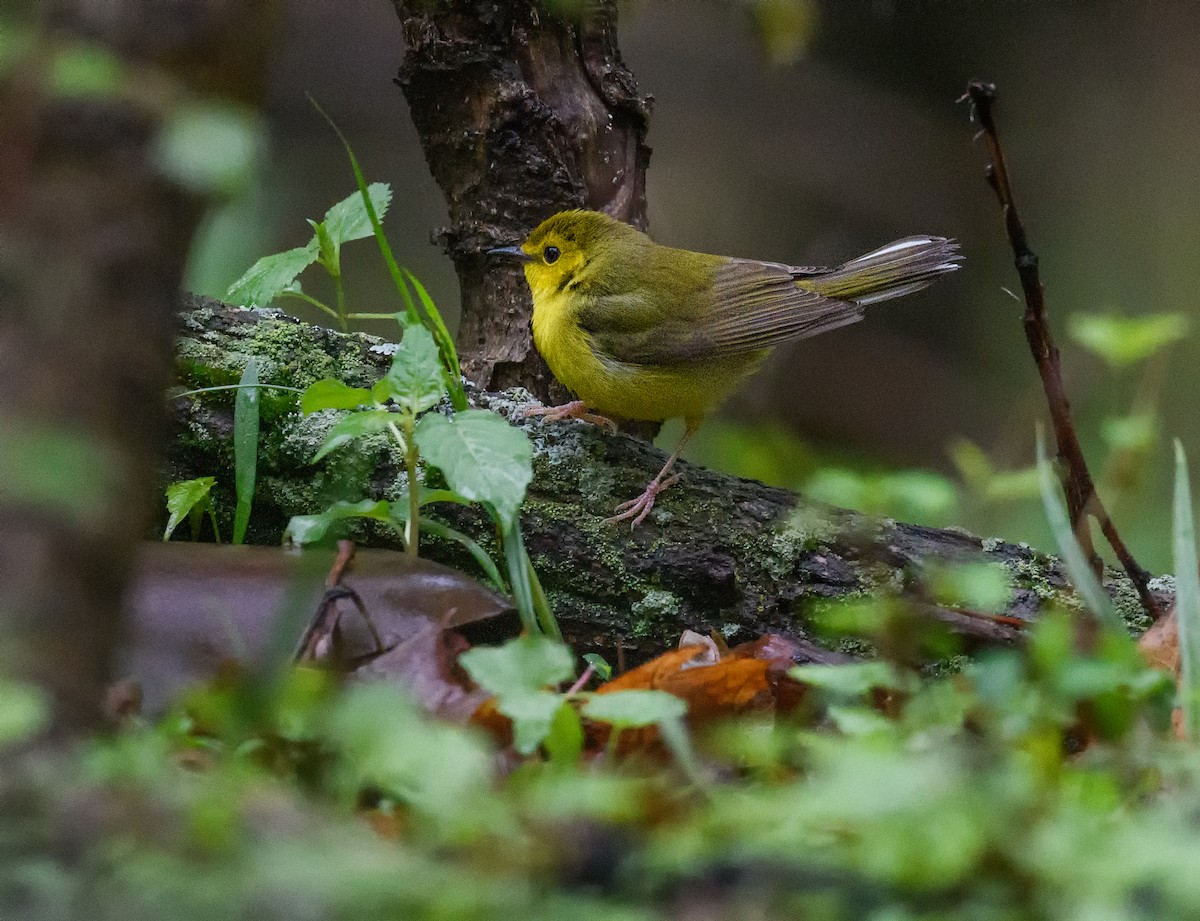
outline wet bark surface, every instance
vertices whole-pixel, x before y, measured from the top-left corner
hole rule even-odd
[[[484,390],[525,386],[540,399],[561,402],[565,395],[533,347],[529,327],[532,303],[520,267],[485,255],[489,248],[518,243],[547,216],[573,207],[601,210],[642,229],[646,227],[645,173],[650,151],[644,142],[650,106],[618,55],[615,1],[591,2],[577,18],[565,19],[549,13],[535,0],[501,3],[461,0],[432,4],[415,0],[396,0],[407,46],[397,81],[403,90],[433,176],[446,198],[451,224],[437,235],[455,264],[462,293],[462,319],[458,338],[465,374]]]

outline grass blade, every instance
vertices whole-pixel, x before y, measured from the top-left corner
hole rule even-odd
[[[249,520],[253,496],[255,491],[258,441],[260,425],[260,410],[257,361],[252,357],[248,362],[242,376],[235,400],[234,421],[235,483],[237,501],[232,540],[233,544],[241,544],[244,540]]]
[[[437,308],[424,286],[406,267],[403,272],[406,279],[415,291],[428,317],[432,332],[439,345],[444,362],[449,372],[449,387],[451,399],[456,411],[461,411],[469,407],[462,383],[461,367],[453,341]]]
[[[1187,461],[1181,442],[1175,439],[1174,556],[1176,587],[1176,614],[1179,636],[1181,672],[1179,686],[1180,703],[1186,736],[1194,739],[1200,727],[1200,690],[1197,686],[1197,669],[1200,665],[1200,572],[1197,559],[1196,538]]]
[[[1124,632],[1125,626],[1091,568],[1075,536],[1065,504],[1059,492],[1059,487],[1046,454],[1044,434],[1039,425],[1037,436],[1037,466],[1044,509],[1072,583],[1090,613],[1107,628]]]
[[[470,537],[440,522],[421,516],[421,527],[427,534],[456,542],[469,552],[484,572],[491,584],[499,591],[508,594],[508,588],[495,563],[485,549]]]

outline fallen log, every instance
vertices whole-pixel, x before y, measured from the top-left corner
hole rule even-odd
[[[774,631],[813,641],[832,650],[863,652],[861,642],[814,631],[814,613],[833,599],[905,598],[922,614],[947,625],[968,651],[978,645],[1016,642],[1026,623],[1053,605],[1078,606],[1059,560],[1021,544],[977,537],[961,530],[920,527],[815,503],[787,491],[686,464],[682,481],[665,495],[646,522],[635,531],[602,522],[618,501],[636,493],[662,464],[663,454],[648,443],[575,422],[549,424],[521,419],[518,407],[527,397],[519,390],[495,394],[472,392],[475,404],[493,408],[527,431],[534,446],[534,478],[521,516],[527,547],[568,640],[578,648],[640,659],[675,643],[683,629],[718,632],[733,643]],[[210,299],[188,297],[183,307],[177,351],[178,380],[185,389],[236,384],[249,357],[258,359],[260,381],[300,388],[329,375],[353,386],[370,386],[390,365],[386,343],[365,334],[344,334],[302,323],[278,312],[241,310]],[[257,487],[248,540],[277,545],[291,515],[318,513],[336,499],[394,498],[405,485],[402,460],[384,438],[357,443],[314,464],[311,458],[339,414],[329,411],[302,417],[294,392],[263,392]],[[172,397],[175,436],[166,469],[170,481],[215,475],[218,516],[227,531],[233,512],[232,390]],[[939,594],[933,575],[953,566],[974,563],[1002,565],[1012,580],[1007,604],[985,612]],[[456,506],[431,506],[432,514],[495,550],[493,527],[482,513]],[[1124,574],[1109,569],[1104,585],[1133,629],[1146,625],[1136,593]],[[474,563],[457,545],[423,535],[422,554],[474,574]],[[349,535],[365,546],[398,548],[400,537],[372,522],[354,525]],[[1156,583],[1156,592],[1169,603],[1169,585]]]

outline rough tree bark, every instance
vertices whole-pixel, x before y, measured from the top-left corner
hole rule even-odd
[[[403,89],[433,176],[446,197],[451,224],[438,235],[454,262],[462,293],[462,319],[458,339],[466,375],[486,391],[522,385],[540,399],[560,399],[564,394],[532,346],[529,328],[532,303],[520,269],[483,255],[488,248],[520,242],[540,221],[558,211],[580,207],[601,210],[642,229],[646,227],[645,174],[650,151],[644,142],[650,105],[619,56],[616,38],[616,0],[589,0],[573,20],[552,13],[538,0],[497,3],[487,0],[394,0],[408,46],[397,81]]]
[[[608,436],[584,423],[532,424],[510,411],[527,397],[522,390],[502,394],[472,393],[475,402],[495,408],[526,428],[534,445],[534,478],[521,518],[528,548],[570,642],[581,652],[593,649],[649,656],[676,642],[682,629],[718,630],[734,641],[777,630],[837,647],[840,638],[812,637],[812,614],[827,599],[902,597],[964,638],[966,645],[1012,642],[1025,622],[1053,603],[1077,605],[1058,561],[1022,545],[884,520],[812,503],[788,492],[684,464],[684,478],[636,532],[602,523],[617,498],[633,491],[661,466],[663,453],[627,435]],[[391,361],[371,336],[334,333],[275,313],[239,310],[208,299],[190,299],[177,352],[180,381],[189,388],[236,382],[249,357],[258,359],[262,381],[302,387],[323,376],[334,375],[352,386],[371,386]],[[277,543],[289,516],[322,511],[335,498],[377,498],[395,498],[404,487],[402,460],[384,438],[313,464],[309,461],[340,414],[327,412],[301,418],[291,395],[264,396],[258,483],[250,534],[253,543]],[[227,519],[232,510],[232,399],[225,393],[177,398],[170,477],[219,476],[216,501]],[[1012,595],[997,617],[972,612],[937,592],[937,572],[955,564],[984,562],[1006,567],[1012,578]],[[494,529],[484,515],[442,504],[431,511],[494,550]],[[1131,625],[1146,623],[1135,592],[1125,575],[1109,571],[1106,585]],[[422,535],[422,553],[472,573],[478,569],[456,546]],[[396,534],[366,525],[352,535],[369,546],[400,547]]]
[[[202,203],[165,179],[154,156],[171,79],[158,68],[170,68],[174,79],[210,87],[229,78],[182,71],[176,64],[195,60],[193,45],[244,49],[244,22],[220,15],[242,5],[226,0],[152,5],[120,0],[100,4],[62,1],[40,5],[36,50],[0,74],[0,303],[0,630],[0,675],[36,683],[50,694],[55,735],[91,726],[101,718],[110,655],[119,635],[120,600],[136,546],[148,524],[166,428],[162,397],[171,366],[171,318],[186,253]],[[99,84],[64,93],[52,77],[55,57],[74,40],[106,48],[128,72],[120,86]]]

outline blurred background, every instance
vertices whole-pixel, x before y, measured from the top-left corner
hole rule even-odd
[[[1170,442],[1175,435],[1200,457],[1200,422],[1190,410],[1200,385],[1182,373],[1199,355],[1195,316],[1200,288],[1200,119],[1199,4],[1005,0],[635,0],[622,6],[621,50],[644,92],[655,97],[648,188],[652,237],[688,249],[806,264],[834,264],[901,236],[930,232],[960,239],[966,268],[928,291],[881,306],[863,323],[781,350],[694,442],[689,459],[869,512],[1052,547],[1031,470],[1035,426],[1047,414],[1023,332],[1017,282],[995,198],[981,177],[986,155],[957,100],[969,79],[995,80],[1001,92],[997,113],[1019,205],[1040,263],[1082,441],[1110,512],[1139,561],[1156,572],[1170,569]],[[386,0],[287,0],[272,57],[265,154],[229,204],[209,215],[190,262],[189,288],[219,297],[259,256],[306,243],[313,220],[355,187],[339,143],[304,97],[312,93],[346,131],[369,180],[391,182],[396,194],[385,224],[399,258],[423,280],[448,319],[457,313],[458,289],[450,261],[429,240],[447,218],[393,77],[403,54],[400,24]],[[395,295],[371,240],[349,245],[342,257],[349,299],[358,311],[396,311]],[[313,269],[302,277],[306,290],[328,295]],[[321,316],[289,300],[286,309],[318,323]],[[391,337],[388,323],[361,327]],[[668,427],[659,442],[671,443],[679,429]]]

